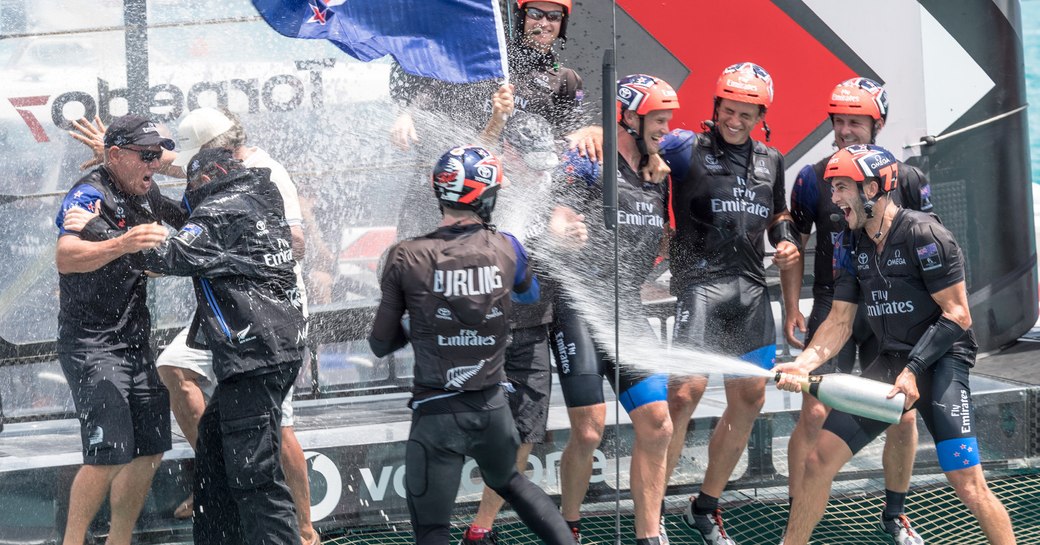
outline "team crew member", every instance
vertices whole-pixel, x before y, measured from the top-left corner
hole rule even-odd
[[[638,373],[623,367],[620,371],[620,383],[614,384],[614,361],[596,345],[591,329],[567,296],[557,297],[550,345],[553,350],[572,429],[560,463],[562,511],[576,537],[580,537],[581,506],[589,485],[594,451],[602,440],[606,415],[602,384],[604,376],[610,381],[632,421],[635,432],[630,474],[635,513],[636,543],[643,545],[661,543],[661,509],[665,480],[665,454],[671,431],[667,403],[667,375]],[[651,154],[655,154],[679,101],[671,85],[656,77],[638,74],[624,77],[617,84],[618,110],[618,223],[621,255],[625,256],[626,266],[619,270],[619,285],[623,286],[620,303],[626,323],[641,324],[638,331],[654,338],[641,307],[640,289],[659,255],[666,222],[667,185],[644,182],[637,172]],[[599,164],[571,150],[565,156],[563,167],[566,178],[559,202],[570,206],[576,218],[601,218],[602,172]],[[580,282],[586,286],[613,284],[613,261],[606,249],[612,247],[612,236],[599,219],[589,221],[587,245],[571,259],[577,266],[576,273],[587,275]]]
[[[518,110],[540,115],[552,124],[555,136],[559,138],[579,128],[584,116],[582,107],[583,91],[581,77],[572,69],[562,66],[553,47],[557,40],[566,41],[566,28],[572,9],[572,0],[517,0],[514,23],[516,31],[507,51],[512,96]],[[395,64],[391,70],[390,95],[404,108],[392,128],[391,141],[403,150],[419,140],[412,114],[417,110],[441,112],[456,118],[472,116],[470,123],[475,129],[487,126],[494,130],[493,138],[504,128],[505,118],[492,116],[492,103],[489,99],[496,91],[494,82],[465,85],[456,85],[408,74]]]
[[[905,393],[907,410],[917,406],[934,440],[939,463],[960,498],[977,518],[990,544],[1007,545],[1015,542],[1007,510],[988,488],[981,466],[968,378],[977,352],[968,305],[961,250],[950,232],[933,215],[901,209],[890,196],[898,184],[899,165],[889,151],[873,145],[856,145],[837,151],[828,163],[824,176],[833,186],[832,201],[842,210],[849,227],[838,241],[835,259],[835,286],[833,307],[807,348],[791,363],[777,366],[776,371],[804,375],[831,359],[849,338],[859,303],[866,305],[869,324],[879,339],[881,353],[864,371],[864,376],[893,383],[891,394]],[[888,424],[831,410],[814,447],[807,457],[803,484],[794,497],[784,542],[788,545],[806,544],[824,511],[833,477],[852,456],[886,429]],[[794,380],[783,379],[777,387],[791,391],[800,390]]]
[[[602,130],[598,127],[581,127],[584,120],[582,79],[573,69],[562,66],[553,48],[557,40],[565,42],[567,25],[572,12],[572,0],[553,0],[545,1],[517,0],[514,23],[515,34],[507,49],[510,84],[504,86],[492,81],[463,85],[453,84],[407,74],[396,65],[391,69],[390,96],[403,108],[391,131],[391,141],[400,149],[406,150],[419,143],[419,156],[433,156],[423,149],[444,149],[446,136],[457,140],[456,131],[445,131],[443,127],[455,125],[459,130],[479,132],[477,140],[488,145],[496,144],[509,116],[516,110],[540,115],[549,122],[557,139],[567,138],[584,153],[595,158],[602,145]],[[415,183],[408,188],[398,223],[399,239],[425,233],[439,221],[439,216],[427,197],[425,183]],[[425,175],[417,175],[416,179],[425,179]]]
[[[516,239],[489,226],[503,175],[500,161],[484,148],[457,147],[442,156],[433,171],[433,187],[444,215],[441,227],[427,235],[395,244],[389,251],[381,281],[382,297],[368,342],[377,357],[389,354],[411,341],[415,352],[412,425],[406,451],[406,495],[417,545],[448,545],[450,517],[466,456],[475,458],[485,483],[506,500],[534,533],[550,545],[570,545],[573,538],[550,498],[515,468],[519,438],[501,384],[505,379],[503,364],[508,341],[512,291],[520,302],[536,302],[539,290],[522,246]],[[406,311],[409,317],[407,330],[401,323]]]
[[[283,217],[284,205],[268,169],[247,169],[224,147],[200,151],[187,166],[188,182],[184,198],[191,216],[177,235],[155,250],[145,254],[149,271],[180,276],[193,276],[198,307],[188,335],[190,345],[211,350],[217,385],[198,424],[194,493],[195,503],[193,537],[196,544],[301,544],[290,491],[285,482],[279,458],[281,406],[301,366],[304,348],[305,328],[291,250],[291,232]]]
[[[802,168],[793,186],[791,198],[791,213],[805,246],[815,225],[816,241],[812,310],[807,325],[798,305],[804,265],[802,254],[789,278],[793,284],[785,287],[785,334],[789,343],[797,348],[805,347],[794,335],[795,328],[805,333],[807,343],[831,310],[834,288],[832,265],[834,242],[845,227],[840,208],[831,202],[830,184],[823,177],[829,157]],[[835,134],[835,144],[840,148],[874,143],[876,136],[886,123],[888,112],[887,92],[876,82],[867,78],[852,78],[837,85],[832,92],[827,108]],[[913,529],[904,513],[904,504],[910,481],[917,443],[916,411],[907,411],[900,425],[888,428],[884,456],[886,500],[881,522],[884,528],[899,545],[921,545],[924,541]],[[789,494],[793,497],[801,482],[805,456],[818,435],[829,410],[812,395],[802,396],[801,413],[789,443]],[[860,363],[864,365],[873,361],[878,355],[878,341],[867,322],[865,306],[860,306],[853,327],[851,338],[835,357],[815,370],[814,374],[852,372],[858,350]],[[891,194],[893,202],[907,209],[931,211],[929,184],[920,169],[899,162],[899,185]]]
[[[673,293],[678,297],[673,341],[682,345],[735,356],[768,369],[775,364],[774,322],[766,288],[764,266],[764,233],[776,248],[775,260],[782,270],[791,267],[799,251],[797,234],[786,209],[783,156],[776,150],[750,138],[750,133],[763,119],[773,99],[773,83],[767,71],[752,63],[730,65],[721,75],[716,86],[713,122],[708,130],[700,134],[678,131],[665,140],[662,155],[672,168],[675,229],[670,248]],[[726,378],[725,383],[727,406],[709,442],[708,468],[699,494],[689,505],[683,519],[700,533],[707,544],[734,545],[724,531],[718,501],[745,446],[753,424],[764,402],[765,378]],[[674,470],[682,450],[690,418],[705,389],[708,377],[696,377],[675,382],[668,392],[674,431],[668,454],[668,476]]]
[[[165,152],[167,174],[184,177],[184,168],[191,158],[202,149],[222,148],[231,150],[246,168],[268,168],[271,172],[271,180],[278,188],[284,207],[284,216],[292,234],[292,245],[298,293],[305,318],[307,314],[307,302],[300,262],[303,258],[305,246],[301,210],[296,188],[285,168],[262,149],[247,145],[247,135],[236,115],[225,109],[197,108],[183,118],[177,131],[181,152]],[[155,360],[159,375],[169,392],[174,416],[188,443],[195,448],[199,420],[205,408],[206,399],[212,396],[216,383],[210,351],[188,347],[188,328],[184,328]],[[319,542],[320,538],[313,527],[310,516],[310,490],[304,454],[294,432],[294,417],[291,389],[282,406],[282,447],[280,454],[286,481],[293,496],[302,542],[306,545]],[[72,133],[73,137],[94,150],[106,131],[99,118],[95,118],[95,126],[83,119],[74,124],[80,134]],[[193,510],[193,502],[190,496],[175,509],[175,518],[191,518]]]
[[[189,113],[181,122],[177,131],[181,151],[172,164],[183,168],[198,151],[219,148],[230,150],[245,168],[264,168],[270,170],[270,178],[277,188],[282,201],[284,218],[290,229],[292,252],[295,262],[296,294],[305,319],[308,313],[301,263],[305,252],[305,241],[299,200],[296,189],[286,169],[263,149],[247,145],[247,134],[238,119],[229,112],[206,108],[199,108]],[[157,364],[161,378],[170,391],[174,414],[189,443],[194,444],[199,420],[205,408],[204,395],[211,398],[216,381],[210,352],[191,348],[187,342],[188,329],[184,329],[158,357]],[[302,448],[294,432],[293,391],[291,387],[281,406],[281,440],[280,459],[287,484],[292,495],[303,545],[318,543],[320,539],[312,524],[310,516],[310,490],[307,473],[307,465]],[[192,509],[186,509],[187,515],[191,515]]]
[[[129,115],[114,120],[104,140],[103,163],[78,181],[66,194],[56,221],[59,232],[56,254],[60,288],[57,345],[58,356],[80,420],[84,463],[72,483],[63,544],[82,545],[89,525],[107,495],[112,512],[108,542],[113,545],[129,545],[134,527],[163,453],[172,446],[168,394],[158,378],[149,341],[150,317],[146,302],[146,278],[139,252],[161,244],[167,230],[156,222],[162,220],[178,225],[183,221],[183,213],[162,198],[153,179],[164,150],[172,150],[175,142],[160,135],[155,125],[144,117]]]
[[[544,441],[548,416],[552,376],[547,326],[552,320],[552,302],[555,292],[555,282],[539,274],[539,299],[535,303],[514,305],[510,320],[510,344],[506,351],[504,368],[511,390],[507,395],[521,443],[517,451],[517,469],[522,472],[526,469],[533,446]],[[546,227],[540,219],[544,214],[540,207],[551,199],[552,172],[559,162],[551,127],[541,116],[517,111],[510,119],[503,134],[503,157],[505,161],[505,176],[511,181],[511,190],[499,197],[507,207],[508,214],[501,214],[500,226],[512,233],[525,229],[528,242],[542,234]],[[495,518],[505,501],[485,485],[478,512],[462,538],[462,545],[497,544],[497,532],[491,530]],[[583,232],[571,233],[580,238]]]

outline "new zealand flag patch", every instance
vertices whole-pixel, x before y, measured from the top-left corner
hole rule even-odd
[[[191,245],[203,231],[202,227],[191,223],[189,223],[184,225],[180,231],[176,236],[177,239],[181,241],[186,245]]]
[[[917,256],[921,266],[922,271],[929,271],[942,267],[942,262],[940,253],[936,243],[933,242],[924,246],[916,248]]]

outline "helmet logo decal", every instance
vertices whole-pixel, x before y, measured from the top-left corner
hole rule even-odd
[[[828,114],[868,115],[876,120],[886,119],[887,115],[888,104],[887,93],[880,84],[868,78],[858,77],[843,81],[835,87],[831,94],[827,110]]]
[[[731,99],[736,101],[760,105],[767,108],[771,106],[774,92],[772,79],[768,72],[756,64],[749,62],[745,62],[732,65],[726,68],[720,76],[716,88],[716,97]]]
[[[440,158],[433,171],[432,184],[434,191],[442,206],[476,212],[484,222],[490,222],[491,213],[494,208],[496,195],[502,181],[502,170],[498,159],[487,150],[478,146],[462,146],[451,149]]]

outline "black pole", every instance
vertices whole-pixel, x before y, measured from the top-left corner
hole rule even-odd
[[[617,142],[615,126],[617,122],[616,117],[616,76],[615,53],[614,49],[607,49],[604,53],[602,68],[602,116],[603,138],[603,208],[605,227],[615,231],[617,224]]]
[[[615,52],[614,48],[608,48],[604,53],[602,69],[602,112],[603,142],[602,173],[604,226],[613,232],[613,241],[614,327],[615,384],[619,384],[621,360],[620,356],[619,299],[619,231],[617,227],[617,216],[618,198],[617,178],[616,89],[616,75]],[[619,399],[615,397],[615,433],[613,449],[615,460],[615,544],[620,545],[620,434],[619,417],[621,409]]]
[[[127,99],[129,113],[145,116],[149,116],[149,66],[147,12],[147,0],[124,0],[125,46],[125,52],[127,76]],[[111,120],[104,120],[107,124]]]

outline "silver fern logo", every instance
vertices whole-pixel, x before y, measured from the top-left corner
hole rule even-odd
[[[478,364],[471,366],[456,367],[449,369],[446,373],[447,382],[444,387],[447,389],[460,389],[469,380],[479,374],[484,365],[486,360],[481,360]]]

